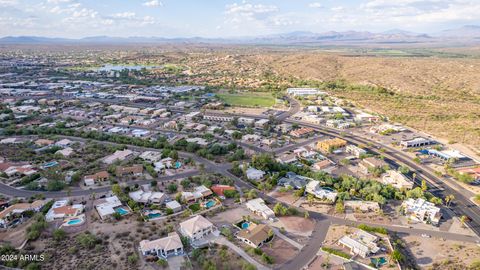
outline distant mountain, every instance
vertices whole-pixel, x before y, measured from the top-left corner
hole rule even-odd
[[[466,25],[459,28],[445,30],[438,33],[434,34],[435,36],[444,37],[449,37],[449,38],[453,37],[460,38],[476,38],[476,39],[480,38],[480,26],[472,25]]]
[[[320,33],[315,33],[307,31],[299,31],[261,36],[228,38],[208,38],[196,37],[186,38],[142,37],[140,36],[128,37],[95,36],[78,39],[58,38],[54,38],[31,36],[19,36],[15,37],[11,36],[0,38],[0,44],[44,44],[48,45],[59,44],[153,44],[176,43],[188,43],[192,44],[197,43],[220,44],[252,44],[283,45],[351,45],[374,44],[426,44],[424,43],[445,45],[452,44],[471,44],[480,42],[480,26],[467,25],[456,29],[445,30],[432,35],[416,33],[398,29],[394,29],[378,33],[363,31],[345,31],[343,32],[331,31]]]

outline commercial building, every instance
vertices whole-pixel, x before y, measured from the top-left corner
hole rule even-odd
[[[293,137],[300,138],[305,137],[309,135],[314,133],[314,129],[306,127],[302,128],[301,128],[291,131],[290,134]]]
[[[316,88],[288,88],[286,91],[288,95],[297,96],[311,96],[322,95],[326,95],[326,92],[320,91]]]
[[[213,121],[218,122],[228,122],[233,121],[234,118],[229,116],[225,116],[211,115],[204,115],[203,118],[205,120]]]
[[[347,145],[347,143],[345,140],[338,138],[334,138],[332,139],[325,140],[323,141],[319,141],[316,146],[317,150],[321,151],[325,153],[328,153],[336,149],[343,147]]]
[[[405,148],[420,147],[430,145],[435,143],[435,141],[428,139],[420,137],[415,138],[410,140],[402,140],[399,145]]]

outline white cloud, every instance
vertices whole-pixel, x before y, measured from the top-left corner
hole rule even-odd
[[[312,2],[314,3],[310,3],[308,6],[311,8],[322,8],[324,7],[321,3],[317,2]]]
[[[163,3],[157,0],[152,0],[150,1],[145,2],[141,5],[145,6],[150,7],[156,7],[163,6]]]
[[[122,12],[120,13],[116,13],[111,16],[114,18],[127,19],[131,19],[135,17],[137,15],[133,12]]]
[[[16,0],[0,0],[0,7],[12,7],[18,5],[18,1]]]
[[[240,4],[235,3],[230,5],[227,5],[225,13],[229,15],[238,16],[243,16],[248,18],[252,18],[265,14],[271,13],[276,11],[279,9],[274,5],[252,4],[244,2]]]
[[[73,0],[47,0],[47,3],[58,4],[65,3],[69,3]]]

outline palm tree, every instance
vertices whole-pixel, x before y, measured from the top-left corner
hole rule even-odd
[[[465,228],[465,223],[467,220],[467,216],[463,215],[460,217],[460,221],[463,228]]]
[[[451,202],[455,199],[455,196],[451,194],[445,197],[445,202],[447,207],[450,207]]]

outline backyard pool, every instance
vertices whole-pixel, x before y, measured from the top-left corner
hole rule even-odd
[[[119,207],[120,208],[116,208],[115,211],[116,212],[123,216],[124,215],[128,214],[129,212],[129,211],[123,208]]]
[[[244,222],[241,224],[241,228],[244,229],[248,229],[250,225],[250,222]]]
[[[58,165],[58,162],[54,161],[50,162],[49,162],[42,165],[42,167],[46,169],[47,168],[53,167]]]
[[[210,200],[206,202],[205,205],[205,206],[207,209],[212,207],[215,206],[216,202],[214,200]]]
[[[147,216],[149,219],[153,219],[157,218],[161,216],[161,213],[148,213]]]
[[[76,225],[80,223],[82,223],[83,220],[79,219],[73,219],[71,220],[70,220],[66,223],[69,225]]]

